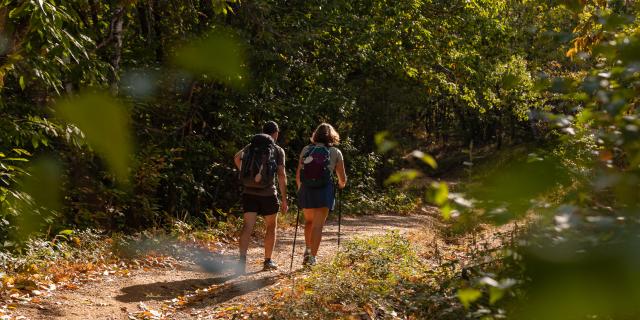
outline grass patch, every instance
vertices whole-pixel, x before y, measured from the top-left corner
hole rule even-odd
[[[315,266],[306,277],[295,283],[293,292],[288,288],[276,293],[278,302],[269,307],[268,313],[277,319],[298,319],[371,318],[375,319],[396,318],[421,319],[426,318],[449,319],[461,319],[466,313],[455,294],[456,283],[459,281],[451,269],[434,267],[421,257],[408,239],[395,232],[391,232],[386,235],[354,240],[347,243],[342,251],[329,263]]]

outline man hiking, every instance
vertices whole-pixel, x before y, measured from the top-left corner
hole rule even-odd
[[[264,242],[265,258],[263,265],[263,270],[274,270],[278,268],[271,258],[276,239],[277,215],[278,211],[286,213],[288,209],[287,196],[287,180],[285,168],[285,154],[283,149],[276,144],[279,134],[278,126],[273,120],[264,124],[262,134],[258,134],[252,137],[251,143],[234,155],[234,162],[240,173],[240,179],[243,186],[242,199],[244,223],[239,243],[239,262],[235,273],[242,274],[246,272],[246,258],[250,237],[258,216],[264,216],[266,227],[266,234]],[[275,185],[276,175],[280,192],[281,202],[278,198],[278,192]]]

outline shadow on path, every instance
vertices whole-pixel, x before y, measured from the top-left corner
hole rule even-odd
[[[280,279],[285,276],[285,274],[280,273],[266,276],[262,276],[258,278],[243,278],[238,281],[230,281],[219,287],[214,290],[201,294],[198,299],[194,299],[188,305],[189,307],[198,309],[210,307],[214,305],[220,304],[242,295],[265,288],[274,284]],[[269,273],[259,272],[255,272],[254,275],[263,275]]]
[[[180,281],[166,282],[159,282],[148,284],[130,286],[120,289],[124,293],[114,298],[118,301],[125,302],[137,302],[153,300],[161,301],[174,298],[177,296],[182,295],[187,291],[192,291],[199,288],[205,288],[215,284],[220,284],[236,277],[234,274],[230,276],[226,276],[206,279],[189,279]]]

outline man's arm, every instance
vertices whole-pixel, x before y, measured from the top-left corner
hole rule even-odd
[[[241,165],[243,150],[241,150],[235,154],[234,158],[234,162],[238,170],[241,170]]]
[[[287,198],[287,180],[285,167],[283,164],[282,166],[278,166],[278,183],[280,191],[282,201],[285,202]]]
[[[285,165],[285,156],[283,151],[282,154],[282,164],[277,166],[278,181],[278,185],[280,190],[281,198],[281,211],[284,215],[288,210],[287,193],[287,181]]]

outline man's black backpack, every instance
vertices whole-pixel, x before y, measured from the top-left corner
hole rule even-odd
[[[249,188],[268,188],[273,185],[277,168],[276,157],[276,145],[271,136],[264,134],[256,134],[252,139],[248,147],[244,150],[240,173],[240,179],[243,186]]]

